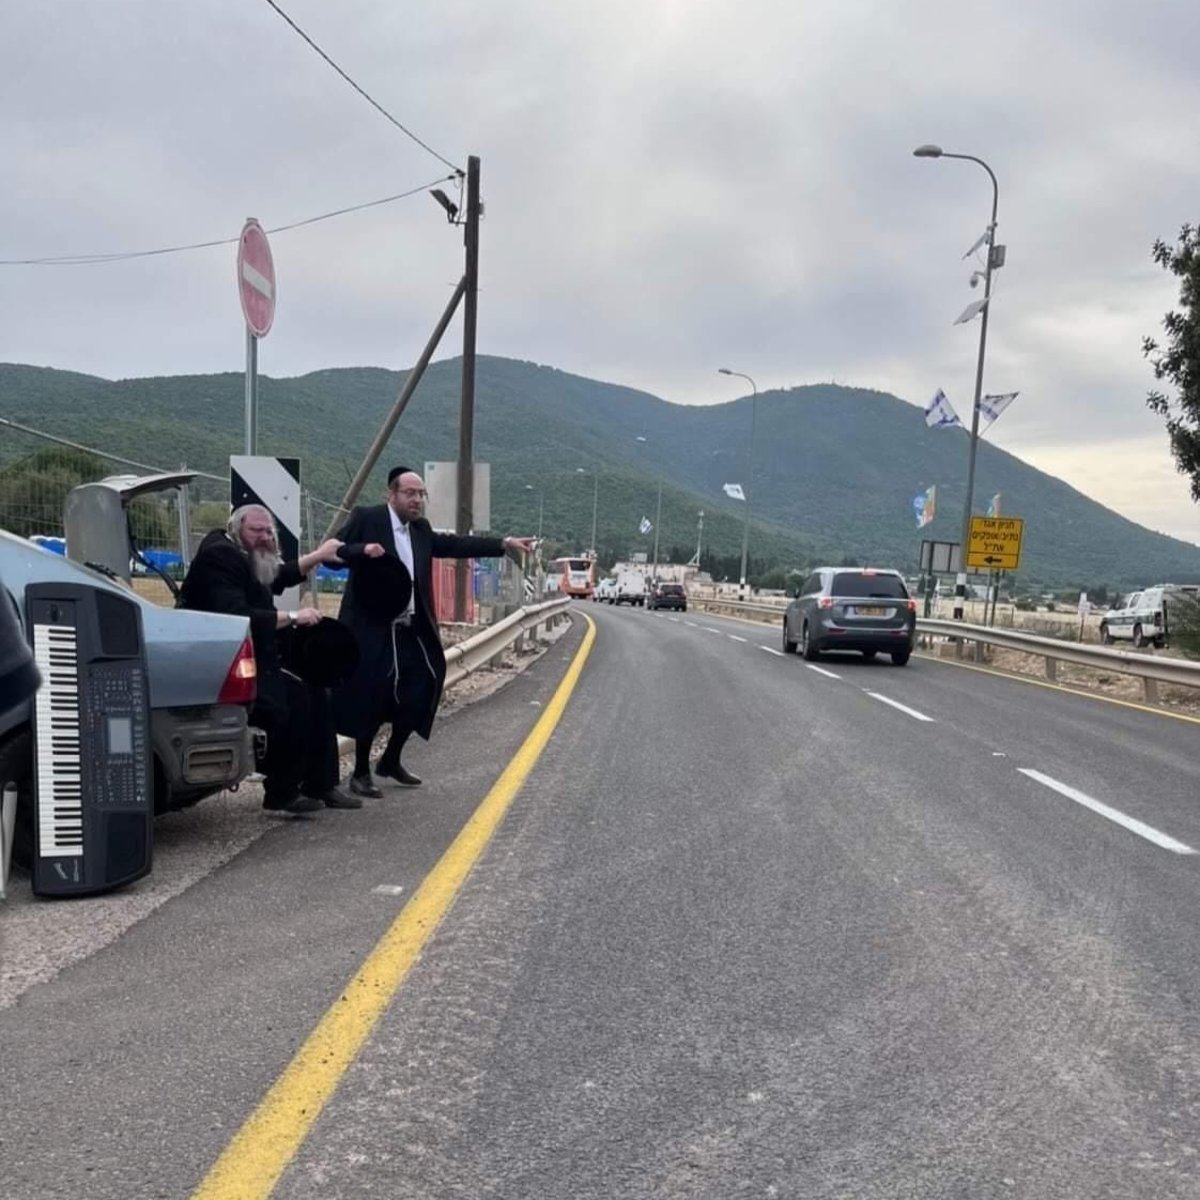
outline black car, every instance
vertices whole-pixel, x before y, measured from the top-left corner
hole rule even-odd
[[[882,569],[825,567],[817,569],[807,577],[786,609],[783,621],[783,652],[796,653],[798,647],[805,658],[811,661],[824,651],[837,650],[859,651],[868,660],[880,652],[889,654],[894,664],[902,666],[908,662],[915,641],[916,601],[910,597],[900,572]]]
[[[667,583],[658,583],[653,587],[648,600],[648,607],[652,609],[672,609],[683,612],[687,612],[687,601],[685,589],[681,584]]]

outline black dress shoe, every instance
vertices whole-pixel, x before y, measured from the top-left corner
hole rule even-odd
[[[334,787],[319,797],[326,807],[337,809],[361,809],[363,805],[362,800],[357,796],[348,794],[338,787]]]
[[[288,801],[276,798],[264,799],[263,808],[269,811],[279,811],[294,814],[307,813],[317,811],[323,806],[320,799],[300,795]]]
[[[385,763],[381,760],[376,766],[376,775],[392,779],[402,786],[411,787],[421,786],[422,779],[404,768],[402,764],[393,764]]]
[[[349,781],[349,790],[353,795],[371,798],[381,798],[383,793],[375,784],[370,775],[360,775],[354,774]]]

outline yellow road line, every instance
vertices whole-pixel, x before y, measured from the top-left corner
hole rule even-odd
[[[552,735],[577,684],[597,634],[593,620],[585,615],[588,628],[581,646],[547,708],[491,790],[370,954],[192,1195],[192,1200],[266,1200],[272,1191],[438,925],[494,833]]]
[[[962,668],[1006,679],[1013,680],[1075,696],[1095,700],[1193,724],[1200,724],[1200,718],[1162,708],[1110,696],[1100,693],[1033,677],[1015,672],[1009,672],[951,659],[944,659],[920,652],[917,656],[924,661]]]

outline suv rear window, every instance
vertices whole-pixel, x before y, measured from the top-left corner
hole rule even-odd
[[[853,573],[835,573],[830,594],[836,597],[874,597],[906,599],[908,594],[901,579],[894,575]]]
[[[683,595],[683,585],[674,584],[662,584],[657,587],[660,594]]]

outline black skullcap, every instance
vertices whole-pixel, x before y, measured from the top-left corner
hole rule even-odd
[[[387,484],[389,488],[397,478],[406,473],[417,473],[413,468],[406,466],[397,466],[389,470],[387,477]]]

